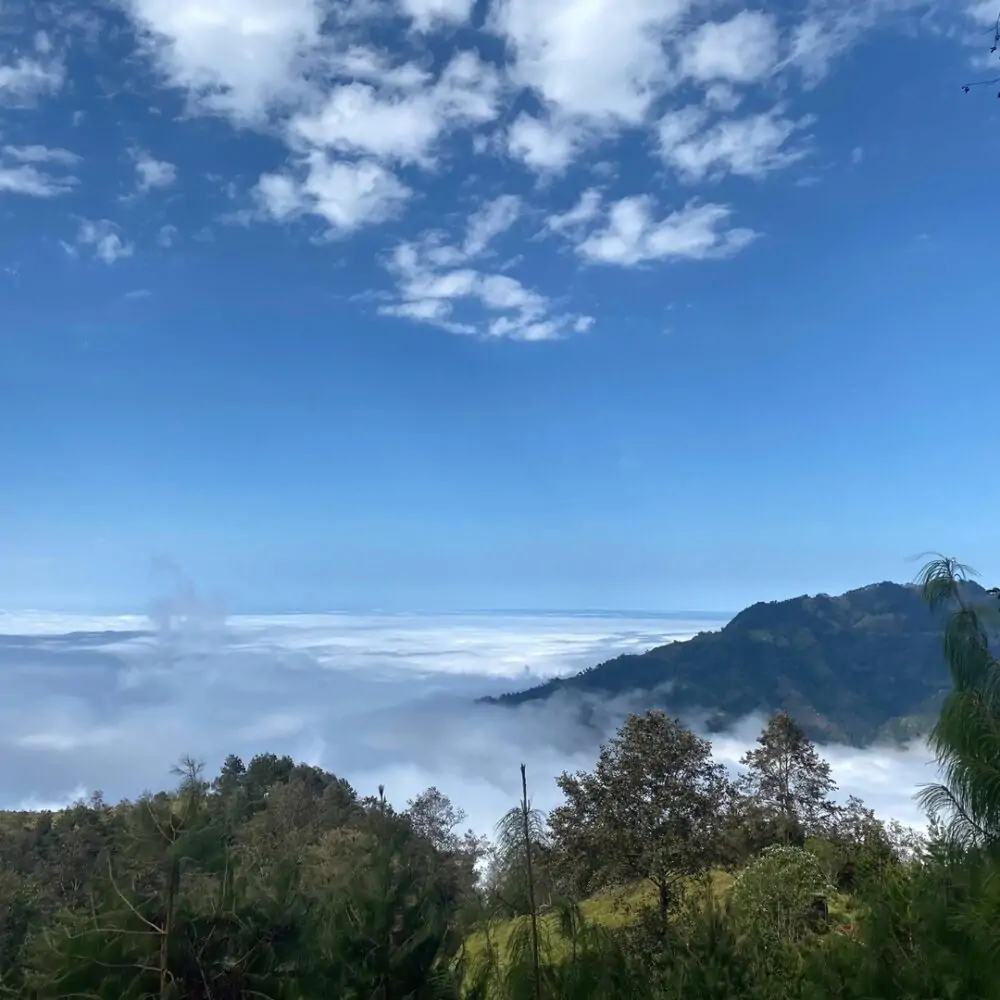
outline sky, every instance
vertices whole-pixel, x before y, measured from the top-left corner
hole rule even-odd
[[[430,786],[438,787],[466,812],[469,826],[486,836],[520,794],[519,763],[526,762],[533,805],[547,811],[562,801],[554,778],[564,770],[592,770],[598,749],[631,711],[645,709],[639,695],[591,705],[596,730],[580,723],[581,699],[558,698],[513,709],[474,702],[477,697],[526,687],[542,678],[572,673],[623,652],[635,652],[723,624],[721,620],[619,615],[345,614],[226,616],[188,584],[167,591],[148,617],[0,612],[0,677],[5,695],[0,705],[0,808],[57,808],[100,790],[109,802],[176,785],[170,769],[184,753],[202,761],[210,778],[232,752],[247,761],[258,752],[286,753],[347,778],[361,795],[374,794],[380,783],[398,808]],[[821,749],[839,785],[838,800],[857,794],[883,818],[921,827],[923,819],[912,798],[917,786],[936,777],[926,746]],[[740,757],[753,744],[765,721],[754,716],[711,738],[716,759],[736,774]],[[698,731],[699,719],[684,720]]]
[[[913,555],[934,548],[1000,576],[1000,542],[993,530],[1000,470],[989,458],[996,365],[994,196],[1000,140],[1000,107],[990,86],[962,94],[962,83],[992,77],[993,1],[821,0],[759,6],[694,0],[111,0],[0,3],[0,606],[114,614],[143,610],[152,589],[150,563],[167,559],[241,612],[510,608],[711,609],[914,576]]]

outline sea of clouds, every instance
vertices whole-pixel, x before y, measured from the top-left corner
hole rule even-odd
[[[383,783],[390,800],[400,806],[432,783],[452,797],[478,832],[488,833],[519,793],[519,763],[527,762],[534,804],[547,810],[560,801],[554,777],[562,771],[592,767],[599,744],[630,710],[643,708],[640,697],[601,706],[599,732],[581,722],[578,705],[556,700],[511,709],[475,703],[476,697],[520,689],[548,677],[570,674],[624,652],[636,652],[724,624],[725,618],[697,620],[678,615],[552,614],[337,614],[228,617],[185,585],[144,616],[90,616],[0,612],[0,808],[55,808],[98,790],[114,800],[172,784],[171,767],[183,753],[202,760],[213,774],[227,754],[283,753],[336,772],[366,795]],[[912,798],[917,786],[935,778],[927,747],[857,749],[825,746],[843,797],[856,793],[882,815],[920,826],[922,817]],[[750,717],[726,734],[712,736],[717,759],[733,766],[756,738],[764,720]]]

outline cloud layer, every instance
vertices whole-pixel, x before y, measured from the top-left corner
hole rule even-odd
[[[0,614],[0,665],[6,697],[0,710],[0,763],[6,776],[3,806],[56,805],[98,788],[114,799],[170,783],[169,768],[182,753],[194,754],[216,769],[227,753],[286,752],[347,777],[364,793],[384,782],[393,801],[400,802],[435,783],[467,809],[472,824],[485,833],[516,797],[519,762],[528,763],[537,805],[548,809],[559,801],[553,778],[562,770],[591,767],[600,742],[639,701],[598,706],[598,731],[581,724],[578,705],[555,702],[513,710],[473,704],[475,697],[523,687],[537,678],[573,672],[625,651],[636,651],[722,623],[648,617],[349,615],[237,617],[226,622],[221,612],[183,591],[158,605],[149,619]],[[825,747],[844,793],[858,793],[882,812],[910,822],[919,818],[910,797],[917,782],[930,780],[925,749],[859,752]],[[751,719],[714,742],[718,758],[732,765],[758,734],[762,720]]]

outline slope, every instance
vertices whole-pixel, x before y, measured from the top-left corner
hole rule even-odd
[[[641,655],[623,655],[568,678],[556,679],[521,692],[485,700],[511,707],[560,695],[605,699],[638,691],[645,707],[687,714],[704,711],[710,730],[719,731],[751,713],[787,710],[815,739],[865,745],[882,738],[903,739],[926,731],[950,682],[942,650],[943,615],[929,612],[916,586],[881,582],[837,596],[803,596],[785,601],[754,604],[737,615],[723,629],[652,649]],[[979,602],[987,592],[971,583],[969,597]]]

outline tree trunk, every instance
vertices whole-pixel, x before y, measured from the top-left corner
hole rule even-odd
[[[169,993],[170,978],[169,967],[169,948],[173,925],[174,910],[179,874],[179,869],[177,860],[172,860],[168,868],[164,923],[161,934],[159,964],[159,992],[160,1000],[167,1000]]]
[[[670,899],[669,888],[666,882],[659,882],[657,886],[658,890],[658,905],[660,916],[664,931],[666,930],[670,906]]]
[[[536,902],[533,876],[532,857],[529,822],[529,811],[526,784],[526,769],[524,763],[520,766],[522,782],[522,814],[526,856],[526,864],[532,932],[534,984],[535,1000],[540,1000],[541,994],[540,969],[540,951]]]

